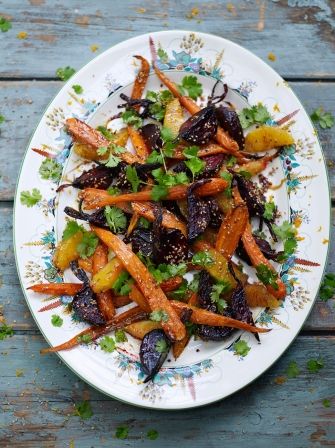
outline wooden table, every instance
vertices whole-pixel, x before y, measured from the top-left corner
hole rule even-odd
[[[270,63],[290,84],[310,112],[322,105],[326,110],[335,111],[335,21],[334,0],[214,1],[144,0],[140,2],[129,0],[99,1],[1,0],[0,14],[12,19],[13,28],[6,33],[0,33],[0,111],[7,119],[1,127],[0,146],[0,227],[1,250],[0,311],[15,330],[15,336],[0,342],[0,447],[145,447],[149,446],[172,447],[267,447],[310,447],[335,446],[335,320],[334,301],[323,302],[318,300],[300,335],[274,367],[246,389],[223,401],[201,409],[169,413],[138,409],[118,402],[98,393],[80,380],[55,356],[40,357],[39,350],[45,343],[30,315],[22,294],[15,267],[12,238],[12,213],[15,184],[21,161],[29,138],[47,105],[62,85],[55,77],[56,68],[69,65],[77,69],[94,57],[90,45],[99,45],[96,54],[125,39],[150,31],[175,28],[214,33],[239,43],[265,60],[271,50],[277,59]],[[335,182],[332,144],[335,140],[335,127],[319,133],[328,163],[333,195]],[[73,415],[73,403],[85,399],[90,400],[94,414],[92,418],[84,421]],[[319,356],[324,359],[325,367],[316,374],[309,373],[306,367],[307,359]],[[302,373],[296,378],[287,380],[285,370],[292,359],[297,362]],[[114,435],[116,427],[123,424],[130,427],[128,440],[117,440]],[[146,431],[151,428],[160,432],[157,441],[146,440]],[[334,256],[331,248],[327,271],[332,271]],[[26,39],[17,39],[17,33],[28,32]],[[324,407],[323,399],[331,399],[331,408]],[[16,369],[22,369],[22,376],[16,376]]]

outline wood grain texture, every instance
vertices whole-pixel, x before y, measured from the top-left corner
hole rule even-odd
[[[37,328],[31,316],[22,293],[16,269],[13,250],[12,235],[12,208],[11,204],[3,204],[0,208],[1,217],[0,226],[0,264],[2,275],[2,282],[0,290],[0,305],[3,305],[3,310],[8,323],[13,324],[14,329],[36,332]],[[331,300],[326,303],[318,300],[312,311],[310,316],[304,327],[305,331],[335,331],[335,300]],[[335,243],[335,238],[333,238],[333,244],[330,250],[330,255],[327,270],[328,273],[334,271],[335,257],[334,247]]]
[[[335,78],[335,67],[333,58],[335,43],[335,20],[332,0],[308,1],[277,0],[273,1],[253,1],[236,0],[232,2],[207,0],[202,2],[170,0],[122,0],[93,2],[89,0],[62,2],[51,0],[8,0],[0,4],[0,14],[4,14],[12,19],[13,28],[7,33],[0,33],[0,54],[12,57],[1,57],[0,76],[4,77],[27,78],[55,77],[56,68],[71,65],[77,70],[92,58],[91,45],[96,43],[102,51],[117,43],[140,34],[161,30],[180,29],[209,32],[232,40],[246,47],[265,60],[271,50],[277,58],[273,65],[284,77]],[[17,33],[22,31],[28,32],[27,38],[23,40],[16,39]],[[193,18],[189,18],[194,7],[199,8],[193,11]]]
[[[69,447],[71,439],[76,447],[84,448],[99,447],[140,447],[158,446],[162,448],[181,447],[213,448],[219,446],[238,448],[245,446],[292,448],[334,446],[335,442],[334,412],[335,406],[335,337],[299,337],[276,364],[256,381],[235,395],[217,403],[203,408],[170,413],[135,408],[108,398],[80,381],[55,355],[40,356],[39,351],[45,344],[41,336],[17,335],[1,343],[0,366],[0,395],[2,415],[0,419],[0,446],[4,448]],[[73,415],[74,405],[84,399],[90,400],[94,416],[89,420],[83,421]],[[306,367],[307,359],[321,357],[324,361],[324,368],[315,374],[309,373]],[[115,428],[120,425],[128,425],[130,438],[124,441],[115,439]],[[286,370],[291,361],[297,361],[301,374],[293,379],[287,379]],[[154,442],[145,439],[149,428],[159,431],[159,438]],[[333,407],[325,408],[321,402],[325,399],[330,399]],[[21,378],[16,376],[16,369],[23,369]],[[285,384],[276,384],[281,380],[286,380]],[[246,439],[253,443],[249,446]]]
[[[63,82],[31,81],[0,81],[0,90],[6,106],[0,110],[6,118],[5,124],[1,126],[0,145],[0,200],[13,200],[16,181],[22,159],[30,137],[42,116],[45,109],[49,103],[62,86]],[[335,83],[292,82],[290,84],[309,113],[321,105],[327,110],[334,111],[335,97]],[[319,131],[319,135],[329,166],[330,177],[334,198],[335,196],[335,156],[333,143],[335,139],[335,126],[331,129]],[[7,157],[10,150],[11,156]]]

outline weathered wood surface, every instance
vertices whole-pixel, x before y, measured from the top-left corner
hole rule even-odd
[[[3,306],[7,320],[12,324],[14,328],[20,330],[35,331],[36,327],[25,302],[16,271],[13,249],[12,236],[12,208],[11,204],[3,203],[0,207],[1,218],[0,227],[0,262],[2,277],[2,286],[0,290],[1,297],[0,302]],[[335,330],[335,300],[326,303],[318,300],[312,311],[310,316],[304,327],[304,331],[323,331]],[[327,271],[333,271],[332,265],[335,265],[335,253],[331,247]]]
[[[39,351],[45,344],[41,336],[25,335],[16,335],[1,344],[0,381],[0,444],[1,448],[71,447],[71,439],[74,447],[86,448],[97,447],[140,447],[158,446],[164,448],[175,446],[205,448],[221,446],[236,448],[243,446],[293,448],[335,446],[335,395],[335,337],[299,337],[285,355],[265,374],[241,392],[218,403],[199,409],[169,413],[135,408],[110,399],[94,390],[81,381],[53,355],[41,357]],[[74,404],[84,399],[90,400],[94,414],[90,420],[82,421],[73,414]],[[309,373],[306,367],[307,359],[323,357],[325,367],[315,374]],[[300,375],[281,384],[276,384],[286,378],[286,370],[290,361],[296,361],[300,369]],[[121,424],[129,425],[129,438],[125,441],[114,439],[115,428]],[[148,429],[157,429],[159,437],[155,442],[145,439]],[[330,399],[333,407],[325,408],[321,402],[325,399]],[[23,369],[22,376],[16,377],[16,369]]]
[[[166,29],[188,29],[213,33],[232,40],[244,46],[266,60],[270,50],[278,57],[273,65],[284,77],[334,78],[335,74],[334,54],[335,40],[334,4],[332,0],[284,0],[266,1],[260,0],[227,2],[222,0],[195,2],[191,0],[141,0],[116,1],[102,0],[95,2],[89,0],[61,2],[53,0],[11,0],[0,3],[0,14],[5,14],[12,19],[13,29],[5,35],[0,35],[2,54],[12,56],[1,58],[0,74],[2,77],[53,78],[58,67],[71,64],[76,70],[92,59],[91,44],[99,45],[99,52],[117,43],[140,34]],[[27,39],[17,42],[16,34],[22,31],[29,33]],[[198,7],[198,14],[189,19],[193,7]]]
[[[13,200],[16,180],[23,155],[30,137],[38,123],[46,107],[64,83],[53,81],[0,81],[0,91],[6,105],[2,112],[7,118],[6,125],[2,126],[0,140],[0,200]],[[335,83],[290,82],[290,84],[310,114],[317,107],[322,106],[327,110],[333,110],[335,102]],[[335,155],[334,151],[335,127],[331,129],[320,132],[320,138],[330,169],[330,178],[335,198],[335,178],[334,163]],[[8,157],[9,151],[11,155]]]

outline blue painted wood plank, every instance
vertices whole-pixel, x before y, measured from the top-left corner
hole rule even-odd
[[[2,94],[3,102],[0,106],[0,111],[6,118],[6,122],[1,126],[0,143],[0,200],[13,200],[16,179],[23,155],[31,133],[33,132],[41,117],[44,110],[53,97],[62,86],[62,82],[51,82],[41,81],[37,82],[29,81],[0,82],[0,90]],[[316,107],[323,106],[325,110],[332,111],[335,115],[335,83],[327,83],[294,82],[290,84],[310,114]],[[329,130],[320,131],[319,135],[328,161],[333,191],[335,184],[335,156],[333,143],[335,139],[335,126]]]
[[[223,401],[203,408],[170,413],[133,408],[102,395],[83,383],[62,364],[55,355],[41,357],[38,352],[45,344],[41,336],[18,335],[1,342],[0,367],[0,416],[0,444],[1,448],[72,447],[89,448],[151,447],[172,448],[176,446],[204,448],[223,446],[238,448],[244,446],[292,448],[335,446],[335,394],[335,337],[299,337],[283,357],[265,374],[247,388]],[[73,414],[74,404],[84,399],[89,400],[94,414],[91,419],[83,421]],[[306,367],[306,360],[321,356],[325,367],[315,374],[309,373]],[[117,440],[114,435],[118,425],[128,425],[129,435],[128,440]],[[286,370],[291,361],[296,361],[300,370],[299,377],[287,379]],[[146,433],[150,428],[159,431],[159,438],[155,441],[146,440]],[[325,398],[331,400],[331,408],[325,408],[322,403]],[[16,369],[23,369],[22,376],[16,377]]]
[[[174,29],[183,29],[213,33],[232,40],[246,47],[265,60],[271,50],[278,58],[272,65],[285,77],[302,77],[333,78],[335,74],[333,54],[335,39],[335,22],[332,0],[312,1],[254,1],[236,0],[232,2],[207,0],[202,2],[170,0],[157,1],[147,0],[122,0],[93,2],[89,0],[62,2],[51,0],[9,0],[1,3],[0,13],[12,19],[13,28],[9,32],[0,34],[0,75],[4,77],[54,77],[57,67],[70,65],[78,69],[92,58],[91,45],[96,43],[102,51],[117,43],[140,34],[161,30]],[[17,39],[17,34],[22,31],[27,32],[27,38],[23,40]]]

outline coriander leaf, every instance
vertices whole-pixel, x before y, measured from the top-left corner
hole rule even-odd
[[[324,399],[322,402],[323,406],[326,408],[332,407],[331,406],[331,401],[328,399]]]
[[[63,168],[62,165],[55,160],[53,159],[47,158],[43,160],[39,169],[39,173],[42,179],[49,180],[49,179],[55,182],[57,182],[60,180]]]
[[[142,217],[140,217],[138,221],[138,226],[144,228],[144,229],[148,229],[150,227],[150,223],[146,218]]]
[[[62,240],[67,240],[79,231],[85,232],[83,226],[79,225],[76,221],[70,220],[67,223],[62,235]]]
[[[277,237],[281,239],[283,241],[289,238],[293,238],[296,236],[297,232],[296,228],[292,224],[287,221],[284,221],[280,226],[274,225],[272,226],[273,230]]]
[[[105,352],[110,353],[114,351],[116,347],[116,346],[115,342],[113,338],[109,336],[104,336],[99,343],[101,349]]]
[[[195,334],[196,334],[197,328],[198,330],[198,325],[190,322],[186,322],[185,325],[188,336],[190,336],[190,337]]]
[[[77,250],[79,254],[80,257],[85,259],[93,255],[97,246],[99,242],[99,240],[97,236],[96,236],[94,232],[85,231],[83,237],[81,241],[77,246]]]
[[[108,194],[112,195],[116,195],[120,194],[121,190],[117,187],[116,186],[112,186],[107,189]]]
[[[147,435],[146,435],[149,440],[155,440],[157,439],[159,435],[157,430],[152,429],[147,432]]]
[[[27,207],[31,207],[38,203],[42,198],[42,196],[39,190],[35,188],[33,188],[31,192],[27,191],[22,191],[20,194],[20,201],[22,205],[26,205]]]
[[[185,165],[189,168],[192,173],[193,177],[197,174],[201,172],[202,172],[206,165],[204,161],[197,157],[195,157],[190,160],[185,161]]]
[[[6,32],[10,30],[12,27],[11,21],[6,19],[5,17],[1,16],[0,17],[0,29],[2,32]]]
[[[138,176],[137,173],[136,169],[133,166],[129,165],[128,165],[126,169],[126,176],[127,180],[131,183],[133,192],[137,192],[138,190],[139,184],[140,186],[141,181]]]
[[[156,351],[160,353],[165,353],[167,352],[169,348],[165,339],[162,338],[157,341],[155,347]]]
[[[75,415],[77,415],[82,419],[88,419],[92,417],[93,415],[93,413],[90,402],[86,400],[75,405]]]
[[[128,426],[122,425],[116,428],[115,437],[123,440],[127,438],[129,433],[129,429]]]
[[[231,289],[229,282],[221,281],[217,283],[213,285],[212,290],[210,294],[211,301],[216,304],[218,309],[219,313],[222,313],[227,306],[227,302],[219,296],[226,293]]]
[[[165,90],[157,92],[151,91],[147,91],[146,98],[154,103],[149,105],[149,109],[150,115],[154,118],[159,121],[163,120],[166,111],[166,107],[167,103],[171,101],[173,97],[172,93],[168,90]]]
[[[170,265],[162,263],[160,264],[156,267],[154,266],[150,263],[146,263],[150,272],[158,283],[159,283],[172,277],[179,276],[183,276],[187,271],[187,267],[186,263],[181,263],[177,265]]]
[[[284,243],[284,249],[283,251],[278,253],[277,260],[280,263],[282,263],[286,261],[295,251],[297,247],[297,240],[294,238],[288,238]]]
[[[126,342],[128,341],[126,334],[124,331],[125,330],[120,329],[115,331],[115,340],[117,343]]]
[[[286,375],[287,373],[288,378],[295,378],[300,374],[300,370],[296,362],[297,361],[291,361],[286,370]]]
[[[334,297],[335,291],[335,274],[329,273],[327,273],[324,277],[321,286],[319,294],[320,299],[323,301],[327,301],[332,298]]]
[[[174,152],[174,148],[175,149],[177,145],[177,141],[168,141],[166,142],[165,142],[163,147],[162,150],[163,154],[167,157],[173,158],[175,150]]]
[[[252,174],[248,171],[244,170],[240,170],[239,169],[238,174],[242,176],[246,179],[249,180],[252,176]]]
[[[104,210],[104,214],[106,218],[108,224],[110,228],[114,233],[118,233],[122,231],[126,228],[127,223],[127,219],[125,214],[122,210],[117,207],[113,206],[115,207],[106,206]]]
[[[136,129],[137,129],[142,126],[143,122],[141,118],[138,114],[134,109],[129,109],[125,111],[124,111],[121,116],[121,117],[125,124],[131,125]]]
[[[98,126],[96,129],[104,135],[109,141],[113,141],[115,138],[115,137],[114,133],[107,128],[108,127],[102,126]]]
[[[200,96],[201,96],[203,92],[202,85],[198,80],[196,76],[192,75],[187,75],[189,76],[185,76],[182,80],[182,83],[178,87],[182,94],[183,95],[185,95],[185,89],[187,92],[188,96],[195,100]]]
[[[106,146],[102,146],[104,147],[99,147],[97,150],[97,154],[101,156],[106,155],[109,150],[110,149]]]
[[[238,355],[244,357],[248,354],[251,348],[247,343],[245,340],[240,339],[239,341],[234,343],[233,346],[236,355]]]
[[[51,321],[52,325],[56,327],[61,327],[63,324],[63,319],[58,315],[54,314],[53,316],[52,314]]]
[[[197,146],[191,146],[186,148],[185,148],[183,152],[184,156],[188,159],[193,159],[191,158],[197,157],[199,149],[201,149]]]
[[[12,327],[7,325],[5,322],[4,324],[0,326],[0,341],[1,341],[9,337],[11,337],[14,335],[14,331]]]
[[[237,161],[236,157],[235,157],[231,155],[232,156],[229,156],[226,162],[226,167],[230,168],[235,166],[233,165],[235,165]]]
[[[158,322],[162,322],[160,321],[167,322],[169,319],[169,317],[167,313],[163,310],[158,309],[151,312],[149,316],[150,320]]]
[[[193,255],[192,260],[192,264],[197,265],[204,267],[205,267],[214,263],[214,260],[212,256],[209,252],[205,251],[200,251]]]
[[[195,273],[197,274],[194,274],[193,278],[189,284],[188,287],[192,292],[198,292],[199,282],[199,278],[200,274],[199,273]]]
[[[121,159],[113,154],[114,153],[110,152],[109,157],[106,163],[104,164],[108,167],[112,167],[111,168],[118,166],[118,165],[121,161]]]
[[[166,186],[162,185],[155,185],[152,189],[151,193],[151,197],[153,201],[158,201],[165,198],[168,194],[168,189]]]
[[[253,106],[250,108],[246,108],[242,109],[239,113],[239,118],[242,128],[245,129],[249,127],[254,124],[263,124],[267,122],[271,117],[268,111],[265,106],[260,103],[257,105]]]
[[[119,275],[117,279],[114,283],[112,287],[117,293],[120,293],[120,290],[125,283],[130,279],[130,276],[127,271],[122,271],[120,275]]]
[[[312,359],[308,360],[307,364],[307,368],[310,373],[316,373],[324,367],[324,363],[322,359],[320,358],[316,359]]]
[[[333,115],[329,112],[325,112],[322,107],[320,107],[314,111],[310,116],[313,122],[319,124],[322,129],[324,129],[331,128],[334,124],[335,120]]]
[[[277,283],[277,273],[264,264],[259,264],[256,268],[256,274],[259,279],[264,285],[269,285],[271,286],[276,290],[280,289]]]
[[[60,80],[65,81],[66,81],[71,78],[76,71],[76,70],[70,67],[71,66],[67,66],[63,68],[58,68],[56,71],[56,75]]]
[[[183,280],[181,284],[178,288],[174,290],[169,293],[169,296],[177,300],[183,300],[188,292],[188,285],[186,281],[187,280]]]
[[[72,85],[72,88],[76,94],[82,94],[83,92],[83,87],[81,85],[75,84],[76,85]]]
[[[5,122],[5,117],[4,116],[0,114],[0,125]]]
[[[227,181],[228,185],[226,189],[224,191],[225,196],[229,197],[228,198],[232,197],[232,190],[231,183],[232,185],[233,175],[230,173],[225,171],[221,171],[220,173],[220,177],[225,180]]]
[[[92,338],[90,334],[84,334],[82,335],[77,337],[77,340],[79,343],[88,344],[92,342]]]
[[[172,130],[167,127],[163,126],[161,129],[161,137],[164,142],[169,142],[174,140],[174,135]]]
[[[264,210],[263,217],[268,220],[272,220],[276,209],[274,202],[270,201],[271,202],[266,202],[264,206]]]
[[[155,151],[152,151],[146,160],[146,163],[158,163],[163,164],[163,159],[162,155],[158,152],[154,150]]]
[[[175,180],[176,184],[187,184],[189,183],[189,179],[186,173],[184,172],[180,172],[175,175]]]
[[[129,279],[126,283],[121,286],[119,291],[120,295],[128,295],[131,291],[132,290],[131,286],[134,282],[134,280],[133,279]]]

